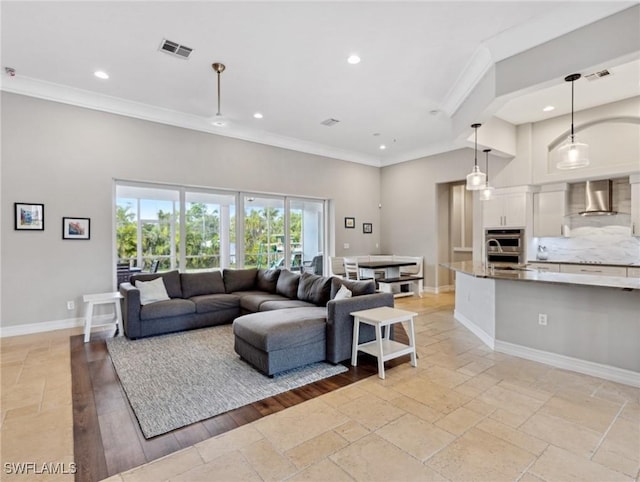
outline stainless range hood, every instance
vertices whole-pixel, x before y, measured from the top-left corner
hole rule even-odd
[[[612,208],[612,184],[611,180],[600,180],[596,181],[586,181],[585,192],[585,201],[586,207],[584,211],[578,212],[582,216],[589,216],[612,215],[618,214]]]

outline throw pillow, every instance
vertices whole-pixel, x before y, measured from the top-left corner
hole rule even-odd
[[[296,299],[296,295],[298,290],[298,286],[300,278],[300,276],[287,270],[281,270],[277,283],[276,288],[276,293],[286,297],[290,299]]]
[[[136,274],[131,277],[133,286],[138,280],[145,282],[159,278],[163,279],[166,290],[170,298],[182,298],[182,291],[179,272],[176,270],[154,274]]]
[[[150,281],[144,281],[136,280],[135,283],[136,288],[140,291],[140,304],[144,305],[160,301],[170,300],[164,282],[162,278],[157,278]]]
[[[258,290],[263,291],[270,293],[276,293],[277,281],[281,270],[273,269],[267,270],[263,269],[259,269],[257,275],[257,280],[256,285]]]
[[[328,278],[308,273],[303,273],[300,278],[297,294],[297,298],[300,300],[309,302],[314,304],[317,306],[326,306],[326,305],[330,298],[331,290],[331,278]]]
[[[225,288],[220,271],[210,271],[212,272],[190,273],[181,273],[180,276],[182,286],[183,298],[189,298],[200,295],[217,294],[225,293]]]
[[[331,287],[331,299],[334,299],[341,286],[344,286],[352,292],[352,297],[376,293],[375,292],[376,288],[374,280],[362,281],[351,281],[333,276]]]
[[[352,296],[352,292],[343,285],[342,285],[336,294],[334,298],[334,300],[338,300],[351,298]]]

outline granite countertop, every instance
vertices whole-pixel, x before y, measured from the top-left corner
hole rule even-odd
[[[543,272],[533,269],[528,269],[524,266],[512,265],[509,270],[503,266],[499,269],[491,270],[483,264],[475,263],[468,261],[463,262],[444,263],[440,266],[476,277],[494,279],[568,284],[618,288],[636,290],[640,290],[640,278],[629,278],[625,277],[579,274],[548,272]]]
[[[526,262],[529,263],[537,263],[560,264],[566,264],[588,266],[601,266],[624,267],[636,267],[640,266],[640,262],[625,263],[610,263],[606,262],[600,263],[601,262],[595,263],[572,261],[543,260],[534,259]]]

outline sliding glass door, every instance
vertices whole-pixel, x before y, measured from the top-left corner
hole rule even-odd
[[[178,269],[183,272],[218,269],[228,267],[255,267],[263,269],[284,268],[322,274],[325,248],[325,201],[319,200],[267,195],[117,181],[115,198],[115,240],[118,264],[140,271]]]
[[[306,271],[317,274],[323,274],[324,248],[324,241],[325,231],[324,227],[325,219],[324,213],[325,202],[318,200],[296,199],[288,199],[289,229],[289,233],[291,240],[291,245],[296,247],[296,251],[299,257],[299,266],[303,266]]]

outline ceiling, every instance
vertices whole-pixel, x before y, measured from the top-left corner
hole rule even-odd
[[[249,2],[63,2],[1,1],[2,66],[16,69],[14,78],[3,74],[1,86],[4,90],[318,154],[379,166],[415,158],[419,152],[444,151],[459,147],[460,132],[453,132],[452,117],[477,80],[470,73],[480,51],[496,62],[622,10],[636,2],[554,2],[524,1],[500,2],[473,1],[467,2],[331,2],[327,1]],[[539,120],[568,112],[570,91],[561,78],[555,84],[511,100],[495,115],[514,124]],[[638,62],[609,68],[613,75],[588,83],[576,84],[576,110],[640,94]],[[221,76],[221,111],[228,123],[223,128],[211,125],[217,109],[216,76],[210,64],[221,61],[227,68]],[[194,49],[189,59],[175,57],[159,50],[164,38]],[[355,53],[362,58],[358,65],[347,64],[347,57]],[[109,73],[109,80],[100,80],[92,74],[98,69]],[[330,128],[320,123],[329,117],[341,121]],[[555,112],[541,113],[542,106],[556,104]],[[262,120],[252,117],[257,112],[264,114]]]

